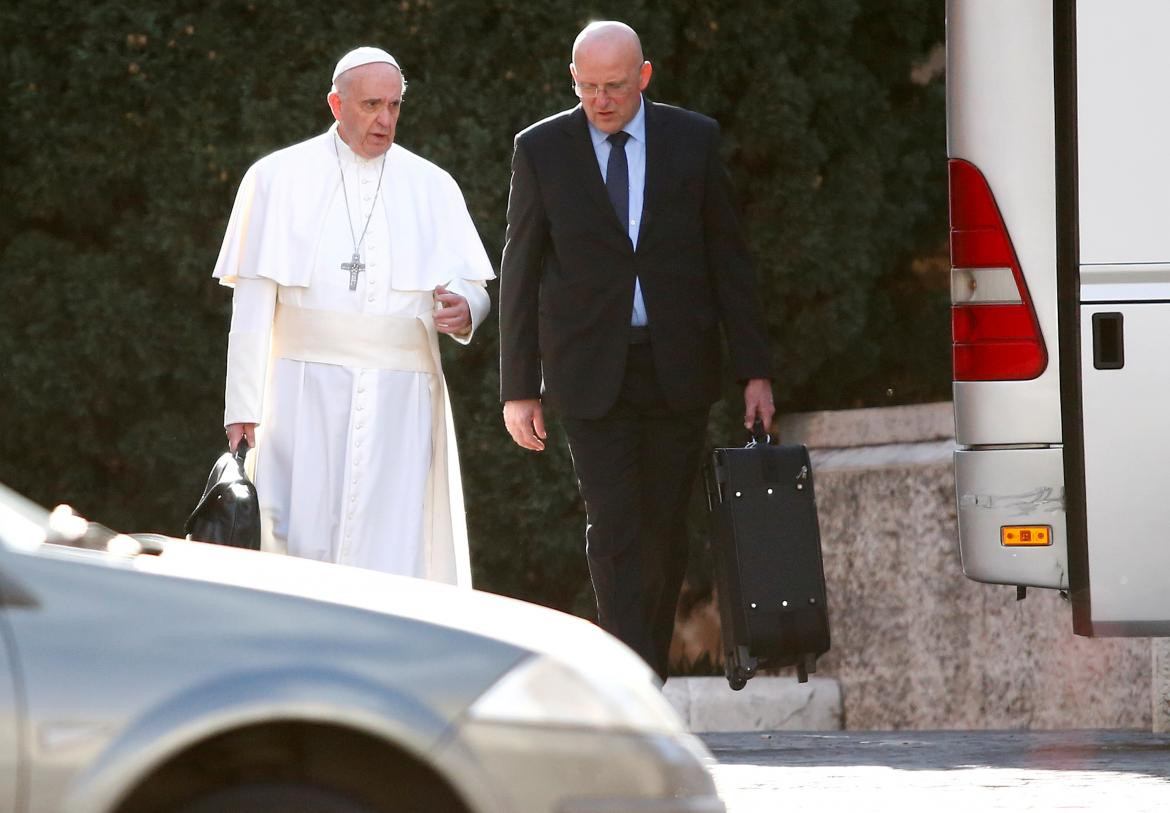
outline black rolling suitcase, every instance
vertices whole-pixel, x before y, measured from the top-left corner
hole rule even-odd
[[[754,439],[744,448],[716,448],[704,470],[712,532],[712,549],[720,609],[725,673],[732,689],[740,690],[759,668],[796,666],[799,682],[806,682],[808,674],[815,671],[817,658],[830,649],[826,591],[811,467],[805,445],[771,445],[758,423]]]

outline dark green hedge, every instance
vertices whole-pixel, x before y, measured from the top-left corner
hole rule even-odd
[[[919,0],[774,0],[770,2],[599,2],[577,9],[553,0],[426,0],[342,5],[293,2],[142,2],[43,0],[0,6],[0,51],[4,72],[0,254],[0,480],[46,504],[67,501],[85,513],[122,529],[178,532],[220,445],[224,351],[231,297],[209,278],[237,183],[253,159],[321,131],[332,121],[324,101],[334,61],[354,44],[379,44],[396,53],[411,83],[397,139],[448,169],[460,181],[491,257],[501,252],[512,135],[528,123],[574,104],[567,69],[571,39],[587,19],[616,15],[638,28],[655,72],[649,95],[719,118],[759,267],[780,373],[775,390],[783,411],[945,399],[949,385],[945,281],[936,258],[945,250],[945,173],[942,76],[928,66],[942,39],[942,3]],[[455,400],[478,584],[487,588],[588,613],[580,505],[561,433],[543,456],[525,454],[510,444],[499,420],[494,323],[466,350],[447,348],[448,375]],[[736,441],[740,405],[731,400],[712,415],[712,437]]]

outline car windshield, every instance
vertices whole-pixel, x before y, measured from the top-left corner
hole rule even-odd
[[[0,483],[0,540],[9,547],[25,549],[34,549],[47,541],[49,513],[31,501],[23,497]]]

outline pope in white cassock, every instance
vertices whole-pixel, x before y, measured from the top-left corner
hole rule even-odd
[[[234,288],[232,321],[228,340],[225,425],[231,450],[245,437],[256,447],[254,478],[261,504],[263,549],[470,586],[470,569],[458,461],[438,348],[439,332],[465,345],[490,308],[485,282],[495,276],[457,185],[445,171],[393,142],[406,82],[394,57],[380,49],[364,47],[348,53],[337,65],[328,102],[337,122],[324,134],[268,155],[252,166],[243,178],[213,276]]]

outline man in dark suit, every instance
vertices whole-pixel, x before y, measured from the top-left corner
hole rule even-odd
[[[720,323],[726,336],[735,375],[745,386],[745,427],[758,418],[769,426],[773,415],[768,340],[753,272],[720,153],[718,124],[700,114],[648,101],[642,95],[653,73],[634,30],[620,22],[601,22],[588,25],[575,40],[570,71],[581,105],[529,127],[516,137],[500,293],[501,391],[506,426],[517,445],[541,451],[546,437],[542,403],[560,411],[587,513],[587,554],[601,626],[632,646],[665,680],[676,607],[686,565],[685,509],[702,456],[709,405],[719,397]]]

